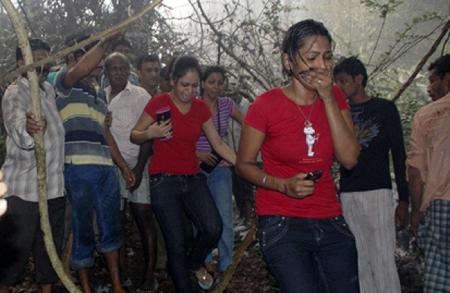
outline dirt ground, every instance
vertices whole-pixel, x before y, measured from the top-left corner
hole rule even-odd
[[[264,262],[260,253],[258,243],[254,241],[244,255],[239,264],[231,282],[228,287],[226,292],[231,293],[247,293],[280,292],[272,276],[267,270]],[[403,293],[417,293],[422,291],[422,280],[421,276],[422,268],[422,262],[418,252],[410,242],[407,234],[403,233],[399,237],[402,248],[398,247],[396,257]],[[127,225],[127,244],[128,278],[126,282],[128,292],[140,292],[135,287],[140,281],[140,277],[143,271],[143,257],[137,231],[131,221]],[[91,272],[91,277],[92,287],[96,293],[110,292],[108,273],[102,257],[98,256],[95,265]],[[171,281],[164,270],[160,269],[156,271],[156,277],[159,284],[158,289],[153,292],[168,293],[175,292],[174,288]],[[25,281],[11,292],[17,293],[22,292],[38,292],[36,287],[32,282],[32,274],[30,273]],[[236,248],[241,243],[248,230],[241,223],[237,221],[236,226]],[[68,292],[59,284],[56,288],[55,292]],[[27,271],[33,271],[32,260]]]

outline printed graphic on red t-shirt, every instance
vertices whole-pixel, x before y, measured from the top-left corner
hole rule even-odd
[[[312,105],[299,106],[285,96],[281,88],[276,88],[265,93],[257,98],[250,107],[245,119],[245,124],[266,134],[261,150],[265,173],[282,178],[288,178],[300,173],[305,173],[317,170],[323,170],[323,176],[315,183],[315,190],[313,194],[302,199],[296,199],[275,191],[258,188],[256,195],[256,207],[258,215],[281,215],[297,217],[318,218],[325,218],[340,215],[342,212],[337,198],[335,185],[331,175],[330,170],[333,161],[334,155],[330,129],[326,115],[323,101],[319,97]],[[333,90],[340,109],[348,109],[348,105],[342,92],[337,86]],[[306,133],[305,128],[314,128],[314,133]]]

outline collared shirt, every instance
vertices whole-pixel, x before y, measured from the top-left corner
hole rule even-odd
[[[15,195],[26,201],[38,202],[38,190],[36,164],[34,148],[34,139],[26,132],[26,113],[31,111],[31,95],[29,82],[26,78],[20,77],[12,84],[7,89],[2,100],[2,112],[5,128],[7,133],[6,144],[7,151],[5,161],[2,167],[5,182],[8,186],[7,196]],[[45,117],[47,122],[47,126],[44,134],[44,140],[46,156],[47,186],[48,199],[51,199],[63,196],[64,181],[63,176],[64,152],[64,129],[55,104],[55,93],[52,87],[45,81],[40,89],[42,113]]]
[[[420,210],[425,211],[428,207],[431,201],[439,199],[446,200],[450,200],[450,133],[449,129],[450,123],[450,93],[445,96],[421,108],[414,116],[410,145],[410,149],[407,156],[407,165],[415,168],[419,170],[422,181],[425,183]]]
[[[63,83],[67,70],[66,66],[58,72],[55,81],[55,88],[57,95],[56,104],[63,123],[66,134],[65,137],[65,163],[79,165],[93,164],[98,165],[107,165],[112,166],[113,164],[109,147],[104,137],[104,123],[107,106],[103,92],[98,92],[85,81],[83,80],[78,81],[72,88],[66,88]]]
[[[136,124],[144,109],[151,97],[144,88],[131,84],[129,81],[126,86],[122,91],[112,98],[111,97],[111,86],[108,86],[105,90],[108,103],[108,108],[112,113],[112,124],[110,128],[111,132],[124,159],[130,167],[134,167],[136,165],[139,153],[140,146],[131,142],[130,139],[130,134],[132,129]]]

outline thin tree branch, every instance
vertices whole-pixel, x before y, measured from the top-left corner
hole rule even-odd
[[[203,17],[207,22],[214,34],[219,37],[218,40],[218,44],[223,48],[224,52],[237,62],[241,67],[249,73],[252,77],[263,89],[268,90],[269,86],[257,76],[243,60],[237,57],[231,49],[223,44],[222,38],[220,38],[221,34],[220,33],[211,22],[207,15],[206,14],[200,2],[200,0],[197,0],[197,4],[200,10]]]
[[[247,250],[250,245],[255,241],[256,235],[256,227],[255,222],[253,219],[251,227],[242,243],[239,246],[236,251],[232,262],[223,274],[221,283],[212,290],[212,293],[221,293],[225,291],[231,281],[234,274],[244,254]]]
[[[379,42],[380,39],[386,22],[387,16],[387,14],[385,14],[383,18],[382,24],[381,24],[379,32],[373,49],[368,61],[368,65],[372,64],[371,63],[371,61],[378,46]]]
[[[23,5],[22,1],[18,0],[20,1],[17,1],[18,5],[21,10],[23,14],[25,19],[28,26],[28,28],[35,37],[38,37],[33,29],[33,27],[24,8]]]
[[[0,81],[0,85],[2,85],[12,81],[18,76],[30,70],[35,68],[60,59],[64,57],[72,52],[84,47],[89,44],[102,38],[106,35],[114,31],[122,30],[129,26],[135,22],[147,13],[154,9],[158,5],[163,1],[161,0],[154,0],[148,4],[138,13],[132,16],[118,24],[101,32],[91,35],[91,37],[70,47],[64,49],[46,58],[28,65],[22,66],[15,70],[1,77]]]
[[[39,196],[39,208],[41,229],[43,233],[44,243],[51,263],[57,275],[69,292],[81,293],[81,291],[72,281],[65,272],[56,250],[52,235],[52,231],[48,215],[46,161],[45,147],[43,134],[42,132],[34,135],[35,148],[36,166]],[[10,0],[1,0],[15,29],[18,41],[26,64],[33,64],[33,57],[31,48],[29,43],[25,26],[19,14]],[[41,118],[41,104],[39,92],[38,77],[35,70],[28,72],[28,78],[31,84],[31,96],[32,110],[38,120]]]
[[[447,20],[447,22],[443,29],[441,33],[425,55],[422,59],[417,65],[416,68],[407,81],[401,87],[391,101],[395,102],[409,86],[413,81],[424,65],[430,57],[435,51],[444,37],[448,32],[450,27],[450,20]]]

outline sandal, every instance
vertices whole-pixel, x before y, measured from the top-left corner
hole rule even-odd
[[[208,290],[211,289],[214,283],[214,279],[210,273],[203,267],[198,270],[193,272],[197,280],[198,285],[204,290]]]

